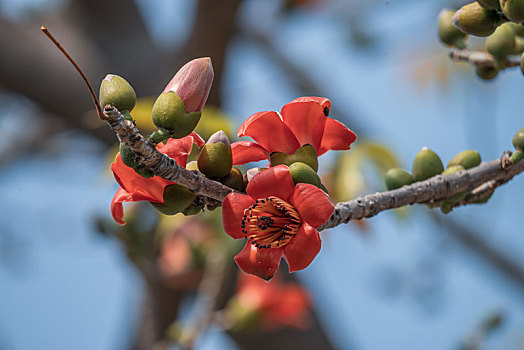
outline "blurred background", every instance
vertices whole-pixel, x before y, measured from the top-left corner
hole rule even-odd
[[[117,151],[117,139],[110,129],[98,120],[82,79],[38,29],[45,23],[83,68],[96,89],[105,75],[112,72],[128,79],[140,100],[133,114],[144,134],[153,130],[150,115],[151,104],[180,66],[193,57],[211,56],[215,71],[214,86],[197,131],[204,137],[221,128],[233,138],[242,120],[261,110],[277,110],[297,96],[312,95],[329,97],[333,105],[331,116],[345,123],[360,137],[351,151],[322,156],[319,167],[332,197],[338,202],[383,189],[383,171],[397,165],[409,170],[415,154],[424,145],[438,152],[444,163],[461,150],[476,149],[486,161],[494,159],[511,146],[512,135],[523,126],[522,74],[509,68],[489,84],[478,79],[469,65],[452,63],[437,38],[437,15],[443,7],[459,8],[465,1],[367,0],[112,0],[0,0],[0,349],[156,349],[179,348],[214,349],[422,349],[524,349],[524,235],[521,218],[524,181],[522,175],[499,189],[486,205],[458,208],[448,215],[420,206],[385,212],[376,217],[321,232],[324,247],[309,268],[289,276],[284,265],[275,281],[260,284],[240,274],[232,258],[242,247],[221,232],[220,209],[196,216],[159,217],[149,204],[126,206],[128,226],[120,227],[111,221],[109,203],[118,186],[108,168]]]

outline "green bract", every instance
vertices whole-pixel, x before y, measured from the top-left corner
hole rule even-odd
[[[496,29],[500,22],[500,18],[496,11],[486,9],[476,2],[474,2],[464,6],[454,14],[452,19],[455,26],[464,33],[482,37],[490,35]]]
[[[135,153],[124,143],[120,143],[119,148],[120,156],[122,160],[125,165],[134,169],[136,173],[143,177],[148,178],[152,177],[153,173],[143,165],[135,162]]]
[[[524,22],[524,0],[500,0],[500,4],[502,11],[506,17],[512,21],[517,22]]]
[[[461,49],[465,48],[464,40],[467,35],[458,29],[453,25],[452,18],[455,12],[454,10],[447,9],[443,9],[439,15],[438,28],[438,32],[440,40],[445,44],[449,46],[453,46]]]
[[[157,210],[166,215],[173,215],[180,212],[184,211],[187,207],[191,205],[196,196],[195,194],[190,191],[187,187],[176,184],[165,186],[163,195],[164,203],[158,203],[150,202]]]
[[[398,168],[393,168],[388,170],[385,176],[385,185],[387,190],[393,190],[412,183],[413,179],[410,173],[402,169]]]
[[[479,153],[475,151],[471,150],[466,150],[461,152],[456,155],[448,162],[447,166],[448,168],[452,166],[459,165],[465,169],[469,169],[478,166],[481,162],[481,158]]]
[[[322,189],[322,185],[321,180],[316,171],[311,168],[308,164],[301,162],[295,162],[289,166],[289,171],[294,183],[305,183],[310,184]]]
[[[159,128],[167,130],[173,138],[181,138],[190,134],[199,122],[201,116],[201,112],[194,112],[186,113],[184,103],[176,93],[172,91],[168,91],[168,92],[160,94],[153,106],[152,113],[152,118],[155,125]]]
[[[277,165],[284,164],[289,166],[296,162],[300,162],[308,164],[315,172],[318,171],[318,159],[317,154],[313,146],[308,144],[301,147],[296,150],[294,154],[289,154],[281,152],[275,152],[271,153],[270,158],[271,166],[275,166]]]
[[[134,108],[137,99],[135,92],[129,83],[124,79],[118,75],[108,74],[102,81],[100,86],[99,97],[102,107],[108,104],[116,108],[120,111],[130,111]]]
[[[506,23],[499,26],[486,40],[485,45],[488,52],[497,57],[504,57],[512,53],[516,46],[515,35],[510,23]]]
[[[225,185],[238,191],[242,191],[244,187],[244,181],[242,172],[237,168],[232,168],[229,174],[221,179],[220,182]]]
[[[425,147],[419,151],[415,157],[412,167],[412,175],[414,181],[420,181],[425,180],[439,174],[444,170],[442,162],[438,155],[433,151]]]

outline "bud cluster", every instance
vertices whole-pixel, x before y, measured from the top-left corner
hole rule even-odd
[[[478,152],[471,150],[466,150],[459,153],[452,158],[448,163],[445,170],[441,160],[437,153],[425,147],[424,147],[416,154],[412,167],[412,174],[400,168],[392,168],[386,174],[384,179],[387,190],[393,190],[412,183],[425,180],[440,174],[445,175],[451,174],[463,170],[473,168],[481,164],[481,158]],[[461,192],[450,197],[440,202],[440,208],[443,213],[448,214],[452,209],[453,205],[464,199],[467,194],[466,192]],[[488,201],[489,197],[482,199],[482,202]]]
[[[507,68],[508,56],[521,55],[521,67],[524,75],[524,40],[524,25],[520,22],[524,22],[524,0],[478,0],[465,5],[457,11],[446,9],[441,11],[438,21],[438,32],[440,41],[447,46],[465,50],[468,36],[486,37],[485,44],[485,51],[493,56],[493,64],[488,65],[476,63],[475,71],[477,76],[484,80],[494,79],[500,71]]]

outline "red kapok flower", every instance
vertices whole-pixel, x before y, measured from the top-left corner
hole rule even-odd
[[[352,142],[356,141],[356,135],[342,123],[328,117],[331,103],[328,99],[319,97],[300,97],[283,106],[280,114],[274,111],[259,112],[251,116],[242,124],[237,133],[239,137],[248,136],[256,141],[240,141],[232,144],[233,161],[234,165],[242,164],[253,161],[267,160],[272,152],[280,152],[292,154],[300,147],[308,144],[313,146],[318,157],[330,150],[349,150]]]
[[[295,186],[287,166],[279,165],[262,171],[254,176],[247,186],[247,195],[232,193],[227,196],[223,203],[223,224],[225,232],[235,239],[248,238],[244,249],[234,258],[238,265],[244,272],[269,280],[276,273],[282,256],[288,262],[290,272],[301,270],[309,265],[320,250],[321,242],[317,228],[324,223],[332,215],[334,208],[327,194],[315,186],[308,184],[300,183]]]
[[[163,195],[165,187],[174,183],[157,176],[149,178],[142,177],[131,168],[125,165],[120,157],[120,154],[117,154],[115,161],[111,166],[115,179],[121,186],[114,196],[111,205],[111,212],[115,221],[121,225],[126,224],[123,220],[123,202],[149,201],[159,203],[164,203]],[[169,139],[166,144],[159,143],[156,149],[174,159],[178,165],[185,167],[187,162],[187,158],[192,148],[193,143],[200,147],[205,143],[197,133],[193,132],[189,135],[179,139]]]
[[[309,321],[310,321],[308,312],[311,305],[311,301],[309,295],[305,289],[296,283],[292,282],[284,283],[277,277],[268,283],[256,277],[245,274],[241,274],[239,280],[235,297],[243,308],[260,313],[263,328],[270,330],[283,326],[289,326],[303,329],[307,327]]]

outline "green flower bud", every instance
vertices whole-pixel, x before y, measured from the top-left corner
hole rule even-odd
[[[481,157],[479,153],[475,151],[471,150],[466,150],[461,152],[456,155],[448,162],[447,166],[448,168],[452,166],[459,165],[465,169],[469,169],[480,165],[481,161]]]
[[[187,187],[178,184],[174,184],[165,187],[163,195],[164,203],[158,203],[150,202],[157,210],[166,215],[173,215],[177,213],[181,212],[191,205],[196,196],[195,194],[190,191]]]
[[[438,155],[433,151],[425,147],[424,147],[416,154],[412,167],[412,174],[414,182],[425,180],[439,174],[444,170],[442,162]]]
[[[134,108],[137,99],[135,92],[129,83],[124,79],[118,75],[108,74],[103,80],[100,86],[99,97],[100,103],[102,107],[108,104],[116,108],[120,111],[124,111],[126,110],[130,111]]]
[[[230,173],[232,166],[232,155],[230,143],[225,133],[221,130],[211,136],[203,147],[197,159],[198,168],[206,177],[213,178],[222,178]]]
[[[452,206],[456,203],[457,203],[464,199],[467,194],[467,192],[460,192],[444,200],[440,203],[440,208],[442,212],[442,213],[446,214],[450,212],[452,210]],[[452,174],[465,169],[463,166],[459,165],[452,165],[442,172],[442,175],[445,175]]]
[[[188,163],[187,162],[186,168],[187,170],[194,171],[199,171],[197,161],[192,161]]]
[[[498,68],[492,67],[476,66],[475,71],[476,74],[480,79],[485,80],[491,80],[495,78],[498,74],[499,70]]]
[[[244,181],[242,172],[237,168],[232,168],[229,174],[221,179],[220,182],[225,185],[238,191],[242,191],[244,187]]]
[[[511,155],[510,160],[511,164],[513,164],[513,165],[517,163],[524,158],[524,152],[517,150]]]
[[[152,111],[152,118],[155,125],[159,128],[165,129],[171,133],[173,138],[181,138],[190,134],[199,122],[201,115],[201,111],[186,113],[186,108],[181,98],[174,91],[170,91],[161,94],[154,103]]]
[[[515,37],[515,44],[514,48],[510,54],[513,55],[519,55],[523,53],[524,51],[524,40],[520,39],[522,38]]]
[[[410,173],[402,169],[398,168],[392,168],[387,171],[385,177],[385,184],[387,190],[393,190],[412,183],[413,179]]]
[[[494,32],[494,31],[500,23],[500,18],[496,11],[488,10],[479,5],[476,1],[464,6],[454,14],[452,20],[454,25],[460,30],[465,33],[477,36],[484,37],[489,35]]]
[[[501,25],[486,39],[485,46],[487,51],[491,54],[496,57],[505,57],[513,52],[515,48],[516,43],[515,39],[515,35],[510,23],[506,23]]]
[[[499,2],[499,0],[477,0],[478,3],[483,7],[489,10],[496,10],[500,11],[501,10]]]
[[[513,144],[516,150],[518,150],[522,152],[524,152],[524,128],[522,128],[515,134],[513,140]]]
[[[171,136],[167,130],[163,129],[158,129],[160,130],[155,131],[149,136],[149,140],[155,144],[157,144],[161,142],[164,142],[170,138]]]
[[[513,30],[516,35],[520,37],[524,37],[524,25],[521,23],[519,23],[509,22],[509,24]]]
[[[292,178],[295,184],[301,183],[305,183],[310,184],[322,189],[322,185],[321,180],[316,171],[311,168],[308,164],[301,162],[295,162],[289,166],[289,171]]]
[[[500,0],[500,4],[503,14],[510,20],[516,22],[524,22],[524,0]]]
[[[284,164],[289,166],[294,163],[301,162],[309,165],[315,172],[318,171],[318,159],[316,151],[312,145],[304,145],[295,151],[295,153],[291,155],[286,153],[280,152],[275,152],[271,153],[270,158],[271,166],[275,166],[277,165]]]
[[[444,9],[439,13],[438,30],[438,34],[441,42],[449,46],[453,46],[462,49],[466,47],[464,40],[467,35],[458,29],[453,25],[452,18],[455,12],[456,11],[448,9]]]

